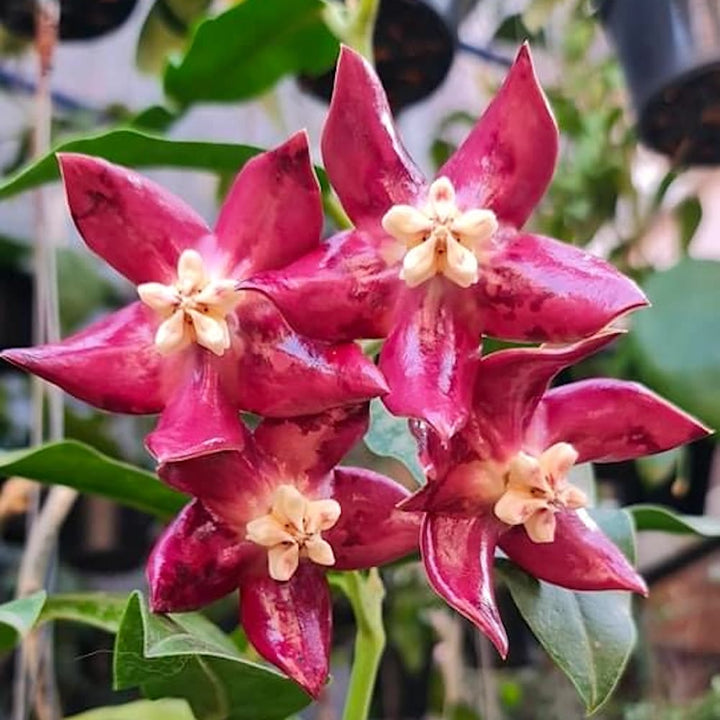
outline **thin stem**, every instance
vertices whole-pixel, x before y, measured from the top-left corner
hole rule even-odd
[[[354,613],[357,627],[354,649],[354,656],[347,696],[342,720],[367,720],[369,712],[379,665],[385,645],[386,637],[382,619],[382,604],[385,593],[384,587],[377,568],[372,568],[365,578],[360,572],[344,573],[340,585],[348,598]]]
[[[334,193],[330,192],[323,195],[323,204],[326,215],[333,221],[338,230],[351,229],[353,225],[339,201],[337,197]]]
[[[324,21],[333,34],[340,40],[359,53],[370,62],[374,64],[373,38],[380,0],[346,0],[345,5],[332,2],[327,4],[324,14]]]

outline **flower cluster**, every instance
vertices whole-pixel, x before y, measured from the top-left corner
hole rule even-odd
[[[352,50],[342,49],[321,148],[329,180],[355,227],[321,242],[322,200],[303,133],[246,164],[225,199],[214,231],[179,200],[132,171],[87,156],[59,156],[70,211],[86,244],[137,287],[138,300],[58,344],[5,351],[2,357],[98,407],[123,413],[160,413],[157,427],[146,439],[162,480],[194,498],[162,535],[147,564],[152,608],[158,612],[193,610],[239,588],[241,622],[253,647],[316,697],[327,676],[332,616],[325,571],[371,568],[407,555],[419,546],[429,582],[444,599],[486,633],[504,656],[508,643],[494,600],[491,569],[497,546],[533,576],[572,589],[646,590],[642,579],[586,513],[587,497],[567,480],[575,463],[623,460],[664,450],[706,435],[704,426],[636,383],[594,379],[548,389],[558,372],[608,344],[620,333],[608,327],[618,317],[648,303],[636,285],[605,262],[571,246],[521,230],[552,177],[558,153],[558,131],[524,45],[498,94],[455,155],[428,182],[402,148],[383,89],[370,66]],[[415,495],[377,472],[337,465],[368,429],[368,400],[379,395],[392,413],[409,418],[428,481]],[[547,345],[480,355],[483,335]],[[385,338],[377,366],[359,350],[356,339]],[[241,420],[241,410],[263,417],[252,433]]]

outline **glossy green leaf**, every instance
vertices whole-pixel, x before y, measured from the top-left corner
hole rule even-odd
[[[15,475],[25,477],[46,484],[59,484],[75,488],[81,492],[103,496],[119,503],[165,519],[172,518],[187,501],[185,496],[163,485],[152,473],[106,456],[90,447],[76,441],[65,441],[32,448],[0,453],[0,475],[10,476]]]
[[[121,689],[139,686],[147,698],[179,697],[186,699],[198,720],[281,720],[308,704],[311,700],[299,687],[276,671],[243,659],[229,638],[197,612],[164,616],[151,614],[139,592],[130,597],[116,640],[114,661],[115,687]]]
[[[720,285],[720,261],[685,259],[668,271],[653,273],[643,286],[653,307],[633,315],[633,329],[629,337],[642,379],[655,390],[713,427],[720,427],[720,313],[718,309],[718,289]]]
[[[396,417],[390,413],[379,399],[373,399],[370,406],[370,427],[364,438],[364,442],[371,451],[380,456],[393,458],[401,462],[421,485],[425,482],[424,474],[418,460],[416,442],[409,430],[407,419]]]
[[[165,75],[165,91],[183,105],[200,101],[225,102],[251,98],[270,88],[283,76],[301,73],[316,75],[332,68],[339,45],[322,20],[323,0],[245,0],[223,13],[200,23],[187,53],[178,64],[168,66]]]
[[[130,702],[126,704],[97,708],[64,719],[67,720],[196,720],[186,700],[168,698],[163,700],[150,701],[146,700]]]
[[[235,173],[252,157],[261,151],[257,148],[237,144],[170,140],[128,129],[116,129],[104,133],[65,141],[54,148],[52,152],[23,169],[0,184],[0,200],[40,185],[57,180],[60,176],[54,153],[59,152],[75,152],[89,154],[131,167],[172,167]]]
[[[33,628],[39,617],[46,599],[46,593],[42,590],[31,595],[10,601],[0,605],[0,654],[12,648]]]
[[[720,518],[701,516],[679,515],[664,507],[649,505],[636,505],[625,508],[631,513],[638,531],[661,531],[676,534],[696,534],[709,537],[720,537]]]
[[[37,621],[39,625],[45,622],[59,620],[79,623],[91,626],[113,634],[117,632],[121,618],[128,600],[127,594],[99,593],[81,593],[52,595],[47,598]]]
[[[500,575],[506,583],[516,605],[541,644],[574,685],[590,713],[596,711],[606,702],[623,673],[635,642],[636,633],[631,610],[631,594],[624,592],[574,592],[533,578],[508,561],[502,559],[496,564]],[[622,510],[594,509],[591,514],[605,532],[633,562],[635,554],[633,523],[628,513]]]

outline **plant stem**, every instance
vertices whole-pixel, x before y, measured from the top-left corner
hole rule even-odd
[[[373,38],[380,0],[346,0],[344,5],[329,3],[324,14],[325,23],[337,38],[359,53],[374,65]]]
[[[384,587],[377,568],[372,568],[365,578],[360,572],[344,573],[339,583],[349,600],[355,617],[357,628],[354,649],[354,655],[348,691],[342,720],[367,720],[369,712],[376,678],[386,639],[382,618],[382,604],[385,593]]]

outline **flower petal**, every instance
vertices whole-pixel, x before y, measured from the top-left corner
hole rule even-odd
[[[275,149],[256,156],[244,166],[235,180],[223,203],[215,230],[220,250],[226,257],[227,276],[244,278],[260,271],[282,267],[294,261],[316,247],[320,240],[323,219],[319,185],[310,160],[307,134],[302,130]]]
[[[495,602],[492,572],[496,544],[501,527],[499,523],[487,515],[473,518],[427,514],[422,522],[420,538],[421,553],[428,579],[434,590],[456,610],[476,625],[493,643],[502,657],[506,657],[508,646],[507,636]]]
[[[434,236],[417,245],[408,251],[403,259],[403,266],[400,274],[400,278],[405,281],[408,287],[413,288],[420,286],[436,275],[438,270],[437,255],[437,240]]]
[[[538,414],[538,432],[543,435],[548,443],[565,442],[572,444],[579,454],[578,462],[616,462],[663,451],[707,436],[711,431],[694,418],[638,383],[609,379],[594,379],[569,384],[549,391],[543,399]]]
[[[501,221],[516,227],[522,226],[548,187],[554,171],[558,153],[558,129],[546,99],[535,74],[529,48],[525,43],[521,49],[500,90],[466,139],[454,154],[438,172],[438,177],[447,176],[456,188],[460,206],[467,208],[487,208],[493,210]]]
[[[322,535],[332,546],[335,556],[334,569],[341,570],[364,569],[394,561],[416,550],[418,545],[419,515],[395,510],[397,503],[408,496],[408,491],[393,480],[372,471],[360,468],[344,467],[334,471],[333,498],[339,502],[341,509],[340,518],[334,526]]]
[[[99,408],[115,412],[139,414],[160,412],[175,384],[185,371],[185,360],[181,355],[165,359],[157,352],[154,342],[156,320],[154,311],[140,303],[136,302],[99,320],[83,330],[57,343],[28,348],[6,350],[0,354],[3,359],[56,385],[72,395]]]
[[[331,630],[331,604],[324,570],[303,561],[291,578],[285,582],[278,582],[266,576],[247,577],[242,582],[240,595],[241,623],[249,640],[262,657],[276,665],[316,699],[328,675]]]
[[[169,284],[175,281],[177,263],[182,250],[196,245],[201,238],[210,234],[210,230],[199,216],[180,199],[138,173],[98,158],[72,153],[59,153],[58,157],[71,214],[80,233],[88,246],[119,272],[135,284],[153,281]]]
[[[270,459],[275,460],[288,478],[300,478],[305,476],[315,478],[323,476],[332,470],[363,436],[367,430],[369,421],[369,407],[367,403],[332,409],[320,414],[287,419],[266,419],[255,429],[254,438],[256,447]]]
[[[146,448],[161,463],[186,459],[225,450],[242,450],[245,446],[247,434],[239,416],[239,410],[223,387],[214,358],[207,352],[194,347],[191,366],[184,377],[178,381],[162,413],[157,428],[146,437]]]
[[[350,231],[334,235],[317,249],[284,269],[254,276],[241,284],[241,288],[258,290],[266,295],[276,304],[292,327],[306,336],[329,341],[348,341],[360,338],[385,337],[389,331],[398,292],[402,285],[399,276],[399,262],[403,248],[394,241],[381,241],[364,232]]]
[[[390,387],[390,393],[382,399],[392,413],[422,419],[430,423],[443,439],[448,439],[464,424],[470,408],[471,388],[478,368],[481,318],[467,294],[442,277],[437,277],[417,289],[403,291],[397,313],[397,323],[381,351],[379,365]]]
[[[298,568],[299,560],[299,549],[296,543],[281,545],[277,545],[268,549],[268,571],[271,579],[275,581],[285,582],[291,579]]]
[[[516,527],[501,536],[498,544],[508,557],[525,571],[542,580],[574,590],[628,590],[647,595],[647,586],[619,549],[604,534],[586,512],[582,511],[563,511],[555,514],[555,538],[553,542],[539,544],[531,540],[524,527]]]
[[[556,514],[552,509],[546,508],[538,510],[528,517],[524,524],[525,529],[530,539],[537,544],[543,544],[552,543],[554,539],[556,530]]]
[[[186,506],[173,522],[163,533],[153,549],[147,564],[147,576],[150,592],[150,606],[154,612],[182,612],[197,609],[222,597],[239,587],[242,568],[259,552],[254,545],[244,542],[233,529],[210,514],[200,501],[195,500]]]
[[[219,452],[176,462],[162,463],[158,469],[159,477],[173,488],[199,498],[214,515],[232,526],[244,540],[246,532],[245,527],[246,523],[270,513],[272,506],[272,497],[276,484],[275,479],[255,456],[251,437],[243,452]]]
[[[355,343],[332,345],[304,338],[292,331],[277,309],[266,299],[258,294],[247,293],[248,297],[238,309],[239,330],[242,346],[232,381],[237,402],[244,409],[269,417],[287,417],[318,413],[330,408],[363,401],[386,392],[387,386],[381,372],[361,351]]]
[[[333,94],[321,141],[323,161],[331,183],[337,192],[343,206],[355,225],[362,228],[379,225],[383,215],[392,206],[398,204],[412,204],[425,186],[425,179],[406,152],[397,134],[385,92],[372,67],[359,54],[343,46],[338,62]]]
[[[496,246],[475,287],[478,301],[484,309],[485,319],[484,332],[489,335],[520,341],[570,342],[593,335],[620,316],[648,304],[646,297],[633,281],[602,260],[582,250],[548,238],[525,233],[517,234],[505,231],[495,235]]]
[[[325,566],[332,566],[336,563],[332,547],[329,543],[319,537],[314,537],[305,542],[305,548],[309,560],[317,564]]]
[[[482,359],[474,387],[472,415],[462,433],[464,438],[482,457],[488,454],[488,443],[495,458],[503,460],[520,449],[527,429],[538,405],[550,382],[560,371],[597,351],[611,342],[620,335],[621,331],[609,331],[575,344],[558,348],[531,348],[513,349],[496,352]],[[538,450],[545,450],[550,445],[545,445]]]

